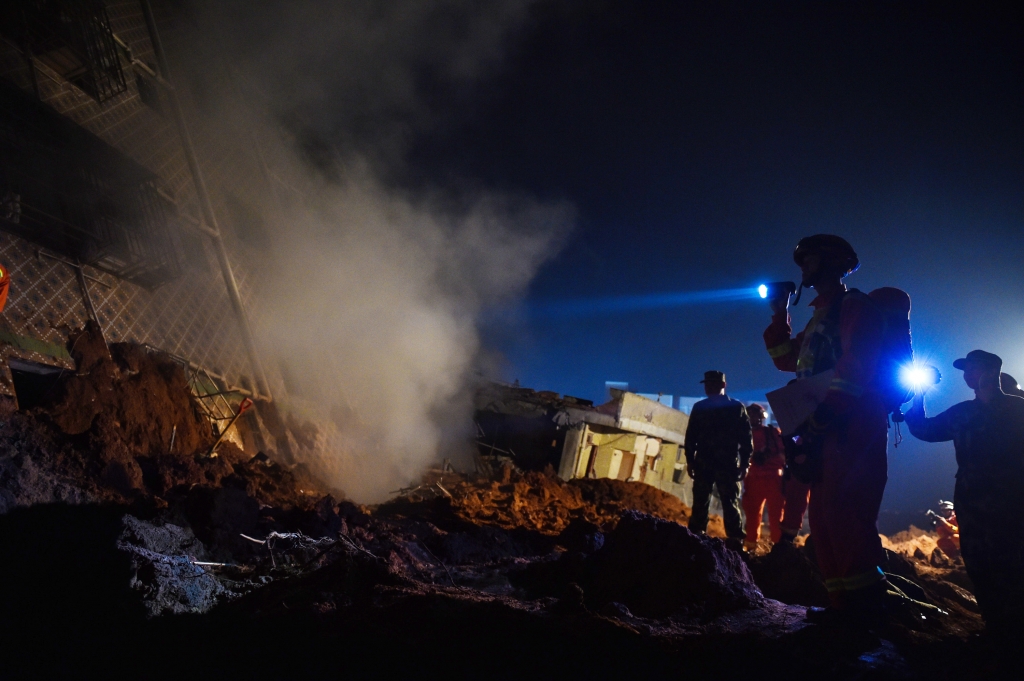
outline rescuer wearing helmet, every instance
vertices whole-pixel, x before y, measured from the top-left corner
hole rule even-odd
[[[773,543],[778,543],[782,537],[781,523],[783,512],[782,474],[785,463],[785,453],[781,433],[777,427],[766,424],[766,412],[760,404],[753,403],[747,409],[752,431],[753,449],[750,467],[746,475],[742,500],[742,507],[745,515],[746,529],[744,548],[748,551],[755,549],[759,540],[764,506],[768,508],[770,538]]]
[[[740,484],[746,474],[752,449],[751,427],[746,410],[742,403],[727,396],[725,374],[719,371],[706,371],[702,381],[707,398],[693,404],[684,439],[687,470],[693,481],[693,506],[688,526],[693,532],[701,533],[706,532],[712,488],[717,488],[723,509],[723,516],[729,547],[740,550],[744,534],[740,513]]]
[[[810,303],[815,312],[804,331],[791,338],[788,291],[772,299],[773,321],[763,334],[768,352],[779,370],[795,372],[798,380],[830,370],[835,372],[824,400],[798,432],[799,446],[791,462],[795,475],[810,483],[809,520],[819,567],[829,593],[830,608],[809,610],[807,619],[848,623],[872,622],[885,613],[889,587],[879,566],[884,556],[877,528],[877,520],[887,477],[887,409],[876,377],[885,326],[883,314],[866,294],[846,288],[843,279],[858,269],[860,263],[851,245],[840,236],[821,234],[801,239],[793,256],[802,273],[802,286],[816,289],[817,297]]]
[[[1003,393],[1000,383],[1001,358],[979,349],[954,362],[954,367],[963,370],[964,381],[975,393],[975,399],[957,404],[932,418],[926,417],[923,390],[916,394],[912,407],[906,414],[907,425],[914,436],[928,442],[953,441],[958,465],[954,495],[954,504],[960,537],[960,551],[986,626],[996,633],[1011,635],[1022,631],[1021,615],[1024,611],[1024,536],[1013,527],[1013,519],[1019,516],[1019,506],[1024,487],[1024,398]]]

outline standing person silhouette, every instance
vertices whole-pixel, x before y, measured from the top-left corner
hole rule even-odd
[[[830,607],[808,610],[809,621],[870,624],[885,615],[888,585],[879,566],[884,555],[876,524],[887,477],[887,409],[876,375],[882,350],[885,321],[881,311],[865,293],[847,288],[843,280],[859,268],[859,259],[850,244],[840,236],[821,234],[801,239],[794,252],[794,260],[801,270],[803,286],[815,289],[817,296],[810,304],[815,310],[805,330],[793,338],[788,311],[790,294],[784,291],[770,301],[773,314],[771,325],[763,333],[769,355],[778,369],[796,373],[798,381],[834,369],[827,396],[799,431],[801,444],[791,470],[811,484],[809,519],[818,563],[828,591]]]
[[[747,470],[752,449],[751,427],[746,410],[742,403],[727,396],[725,374],[720,371],[706,371],[702,381],[707,398],[694,403],[686,430],[684,444],[688,473],[693,480],[693,507],[688,526],[693,532],[706,533],[712,489],[716,487],[722,504],[724,520],[729,546],[738,550],[742,548],[744,532],[740,511],[740,487]]]
[[[1019,515],[1019,501],[1024,491],[1024,398],[1005,394],[1000,384],[1001,357],[976,349],[954,363],[954,367],[963,371],[964,382],[975,392],[975,399],[959,403],[934,417],[926,417],[923,391],[919,392],[905,418],[911,435],[928,442],[953,441],[958,465],[954,496],[954,506],[960,534],[960,551],[987,628],[998,634],[1020,634],[1024,629],[1020,621],[1024,606],[1024,535],[1007,525]]]

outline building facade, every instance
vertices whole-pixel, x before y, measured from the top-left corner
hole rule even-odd
[[[0,395],[16,399],[26,376],[74,367],[66,346],[67,333],[94,318],[108,342],[136,342],[175,356],[193,374],[200,391],[220,393],[226,410],[247,394],[263,399],[287,394],[279,365],[253,352],[246,338],[261,293],[257,273],[264,255],[256,248],[268,222],[249,206],[293,192],[271,174],[257,140],[243,145],[219,134],[203,110],[210,86],[230,82],[231,70],[215,53],[216,41],[196,40],[200,27],[186,3],[162,0],[17,0],[0,9],[0,264],[12,275],[8,301],[0,319]],[[195,78],[197,58],[212,77]],[[199,165],[190,165],[190,150]],[[209,198],[204,212],[203,189]],[[209,53],[196,52],[205,43]]]

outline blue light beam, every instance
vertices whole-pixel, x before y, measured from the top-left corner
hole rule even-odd
[[[759,299],[759,293],[757,288],[743,288],[690,292],[663,293],[586,299],[537,301],[529,305],[530,313],[535,316],[546,317],[577,317],[669,308],[690,305]]]

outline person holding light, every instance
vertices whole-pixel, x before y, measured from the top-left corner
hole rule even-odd
[[[1019,513],[1019,500],[1024,490],[1024,398],[1005,394],[1000,384],[1001,357],[985,351],[975,350],[954,362],[954,367],[963,371],[964,382],[975,392],[975,399],[959,403],[934,417],[926,416],[924,401],[927,383],[919,388],[905,420],[912,435],[926,442],[953,441],[958,467],[953,500],[960,533],[960,548],[965,567],[974,586],[974,593],[987,628],[998,635],[1015,635],[1024,631],[1020,618],[1024,611],[1024,536],[1011,525]]]

